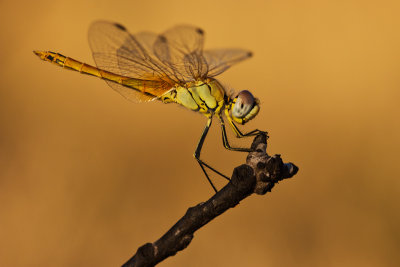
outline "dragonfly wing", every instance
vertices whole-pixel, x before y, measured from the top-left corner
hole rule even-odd
[[[208,71],[207,63],[203,56],[204,35],[204,31],[200,28],[188,25],[179,25],[170,29],[158,36],[154,44],[154,53],[161,62],[168,66],[173,73],[174,78],[183,81],[191,81],[205,77]]]
[[[151,84],[160,88],[154,88],[158,96],[166,92],[173,86],[174,82],[170,77],[172,73],[165,65],[154,56],[150,48],[156,39],[158,35],[150,33],[142,33],[137,35],[132,35],[122,26],[115,23],[104,21],[97,21],[92,24],[89,30],[88,38],[95,62],[98,68],[106,70],[122,76],[146,80],[152,80]],[[149,95],[142,94],[140,91],[136,91],[122,85],[112,82],[107,82],[111,87],[130,100],[137,102],[149,101],[155,98]]]
[[[250,51],[242,49],[214,49],[210,50],[206,50],[202,53],[208,65],[208,77],[214,77],[222,73],[228,69],[233,65],[251,57],[252,53]]]

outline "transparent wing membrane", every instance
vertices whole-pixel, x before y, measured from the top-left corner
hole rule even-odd
[[[203,52],[204,57],[208,65],[208,77],[214,77],[222,73],[228,69],[233,65],[251,57],[252,53],[250,51],[241,49],[213,49],[211,50],[207,50]]]
[[[128,33],[121,25],[103,21],[99,21],[92,24],[89,30],[89,43],[92,50],[94,59],[98,67],[111,71],[117,72],[117,74],[138,78],[142,78],[145,74],[155,72],[160,75],[160,70],[156,69],[148,59],[149,58],[145,48],[141,46],[134,36]]]
[[[158,35],[152,34],[139,34],[138,39],[132,35],[122,26],[118,24],[104,21],[99,21],[92,24],[89,30],[89,43],[93,53],[93,57],[98,68],[112,72],[122,76],[138,79],[147,80],[146,85],[148,85],[146,92],[138,90],[133,90],[121,84],[107,81],[110,86],[122,95],[131,101],[138,102],[150,101],[160,96],[172,88],[174,84],[169,77],[168,72],[165,68],[162,68],[162,63],[151,57],[151,51],[149,51],[149,42],[153,42]],[[133,80],[124,82],[134,88],[135,85]]]
[[[207,62],[203,59],[204,31],[197,27],[186,25],[180,25],[168,30],[159,36],[154,44],[154,54],[173,71],[175,77],[180,80],[189,81],[195,80],[199,78],[204,78],[207,74],[208,69]]]

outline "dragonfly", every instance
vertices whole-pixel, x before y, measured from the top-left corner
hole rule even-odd
[[[205,169],[209,169],[228,180],[231,178],[218,171],[200,158],[202,148],[208,132],[212,124],[213,117],[218,118],[222,131],[223,146],[228,150],[246,152],[252,152],[251,148],[232,147],[228,141],[224,117],[227,119],[228,124],[237,138],[253,136],[265,132],[257,129],[244,133],[240,131],[236,124],[244,125],[251,120],[259,113],[260,107],[259,101],[249,90],[243,90],[235,95],[228,94],[224,87],[215,77],[224,72],[232,66],[252,56],[251,51],[233,48],[223,49],[204,49],[204,32],[201,28],[190,25],[178,25],[167,30],[161,34],[157,34],[150,32],[140,32],[132,35],[122,24],[106,21],[95,21],[89,28],[88,37],[96,67],[65,56],[59,53],[48,51],[33,51],[40,59],[50,62],[67,69],[98,77],[104,80],[115,90],[130,101],[137,102],[160,101],[164,103],[176,103],[192,111],[199,112],[208,118],[194,153],[194,157],[197,161],[214,191],[218,191]]]

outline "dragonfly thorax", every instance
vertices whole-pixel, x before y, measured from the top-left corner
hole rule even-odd
[[[183,85],[177,85],[170,91],[162,96],[161,97],[161,101],[165,103],[175,102],[191,110],[200,112],[206,115],[216,114],[220,114],[223,109],[225,105],[225,91],[221,84],[217,80],[213,79],[207,79],[203,81],[190,82]]]

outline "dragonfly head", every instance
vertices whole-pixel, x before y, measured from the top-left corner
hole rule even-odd
[[[230,100],[225,111],[227,116],[233,119],[234,121],[243,125],[244,124],[255,117],[259,111],[259,100],[254,97],[249,91],[245,90],[239,92],[237,96]]]

